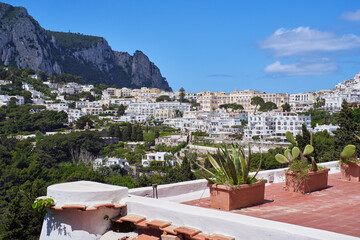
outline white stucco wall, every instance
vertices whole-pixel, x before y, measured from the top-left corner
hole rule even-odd
[[[148,220],[156,219],[170,221],[173,225],[180,226],[186,226],[200,229],[203,233],[210,234],[217,233],[235,237],[236,240],[300,240],[354,240],[359,238],[327,231],[310,228],[279,222],[267,220],[229,212],[192,206],[167,201],[160,199],[147,198],[135,196],[132,196],[123,200],[127,205],[127,210],[128,214],[136,214],[146,216]]]

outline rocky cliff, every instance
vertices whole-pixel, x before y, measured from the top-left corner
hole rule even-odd
[[[121,52],[113,51],[104,38],[73,33],[57,32],[45,30],[28,14],[25,8],[19,7],[14,7],[8,4],[0,3],[0,64],[20,68],[31,68],[37,71],[43,71],[50,75],[64,73],[82,76],[87,83],[97,84],[102,83],[124,87],[138,88],[143,87],[154,87],[166,90],[171,90],[166,79],[162,76],[158,67],[144,54],[140,51],[136,51],[133,56],[126,52]]]

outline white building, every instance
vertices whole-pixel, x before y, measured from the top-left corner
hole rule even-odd
[[[85,107],[81,108],[81,111],[86,115],[98,115],[102,113],[103,113],[103,109],[102,108],[90,107]]]
[[[101,108],[102,106],[102,102],[100,101],[76,101],[75,106],[76,104],[76,108]]]
[[[150,117],[146,115],[125,115],[118,118],[112,120],[115,122],[122,122],[139,123],[149,121]]]
[[[340,127],[337,125],[331,125],[333,124],[327,125],[319,125],[317,124],[313,131],[315,132],[313,133],[321,132],[326,130],[330,135],[334,135],[334,133],[333,132],[337,130]]]
[[[168,161],[171,167],[177,166],[176,165],[176,160],[171,158],[173,155],[171,153],[165,152],[156,152],[158,153],[153,153],[145,154],[142,159],[142,165],[145,167],[149,167],[152,161],[164,162],[162,163],[166,165],[166,161]]]
[[[68,117],[68,121],[69,123],[77,121],[80,117],[85,116],[85,112],[84,114],[81,110],[77,109],[68,109],[67,111]]]
[[[27,91],[34,90],[34,89],[32,85],[25,82],[23,82],[22,85],[22,89],[23,89]]]
[[[187,103],[173,102],[168,102],[152,103],[147,102],[147,103],[130,103],[126,111],[126,114],[155,116],[155,113],[156,109],[164,109],[175,110],[179,110],[183,112],[188,111],[190,111],[191,107],[191,104]]]
[[[303,112],[308,110],[313,107],[313,104],[315,100],[315,94],[312,92],[305,92],[307,93],[289,94],[289,103],[291,107],[291,110],[297,112]]]
[[[16,104],[18,105],[22,105],[25,104],[25,101],[23,96],[17,96],[19,95],[14,96],[4,95],[0,95],[0,106],[9,105],[9,104],[11,100],[11,98],[16,98],[17,100]]]
[[[61,102],[59,103],[52,103],[46,104],[46,108],[49,110],[58,111],[67,111],[69,108],[67,103]]]
[[[311,116],[303,115],[299,115],[295,113],[290,112],[286,113],[280,112],[270,112],[268,113],[250,114],[248,118],[248,127],[245,129],[244,136],[246,140],[251,140],[255,136],[261,137],[259,139],[267,140],[278,139],[284,141],[286,140],[285,134],[288,130],[295,136],[301,133],[303,123],[309,130],[311,127]]]
[[[32,98],[44,98],[44,94],[42,92],[34,90],[29,90],[30,94],[31,92]]]
[[[96,169],[103,166],[108,167],[109,167],[113,166],[118,165],[122,168],[123,168],[129,172],[130,166],[126,158],[119,158],[111,157],[109,158],[99,158],[95,159],[94,164],[94,169]]]

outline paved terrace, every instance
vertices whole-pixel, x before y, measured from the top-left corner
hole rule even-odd
[[[329,174],[328,188],[323,190],[303,195],[298,193],[288,192],[283,189],[285,183],[274,183],[266,186],[265,191],[265,203],[261,205],[249,207],[232,211],[232,212],[245,215],[271,220],[330,231],[358,237],[360,237],[360,217],[356,215],[360,213],[360,182],[349,182],[340,179],[340,173]],[[184,202],[184,204],[206,208],[210,208],[210,200],[208,197],[195,200]]]

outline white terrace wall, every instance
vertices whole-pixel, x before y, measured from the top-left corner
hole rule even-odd
[[[217,233],[235,237],[236,240],[300,240],[351,240],[360,239],[351,236],[310,228],[279,222],[262,219],[234,213],[217,210],[198,207],[166,201],[161,199],[157,199],[133,196],[122,200],[127,206],[127,214],[136,214],[144,216],[150,220],[155,219],[169,221],[176,226],[186,226],[200,229],[203,233],[208,234]]]
[[[209,190],[207,186],[207,182],[204,178],[200,180],[188,181],[177,183],[161,185],[157,186],[158,192],[158,198],[165,200],[176,202],[183,202],[206,197],[209,197]],[[258,172],[257,178],[266,179],[269,183],[273,183],[284,182],[285,178],[284,175],[284,171],[288,168],[281,168],[283,169],[266,170]],[[143,187],[141,188],[129,189],[129,194],[138,196],[149,197],[153,197],[153,187]],[[336,173],[340,171],[338,161],[331,161],[333,162],[320,163],[319,166],[323,166],[329,168],[330,170],[329,174]]]

